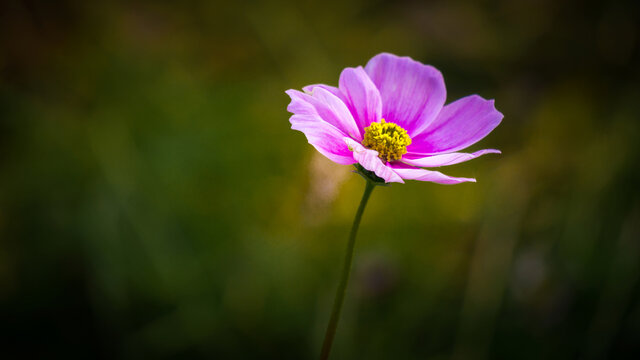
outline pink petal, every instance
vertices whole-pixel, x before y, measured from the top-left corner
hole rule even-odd
[[[337,129],[332,125],[322,120],[316,115],[294,115],[290,117],[291,129],[300,131],[304,133],[309,143],[315,147],[319,152],[334,162],[344,165],[348,165],[356,163],[352,153],[342,139],[346,136],[343,132]]]
[[[378,152],[366,148],[359,143],[350,138],[346,137],[343,139],[353,153],[353,158],[366,169],[375,173],[379,177],[385,180],[385,182],[395,182],[404,183],[401,177],[393,171],[390,167],[386,166],[378,156]]]
[[[499,125],[504,116],[494,107],[494,100],[486,100],[476,94],[460,99],[444,107],[434,122],[422,133],[412,139],[412,143],[407,149],[409,153],[420,154],[437,154],[456,151],[467,147],[477,142],[483,138]]]
[[[302,131],[307,138],[308,142],[312,145],[322,154],[334,162],[341,164],[351,164],[355,163],[352,153],[344,143],[343,138],[346,134],[341,130],[321,118],[313,104],[307,100],[310,96],[294,90],[288,90],[287,93],[292,100],[287,109],[294,114],[290,119],[292,125],[292,129]]]
[[[449,185],[452,184],[458,184],[464,182],[476,182],[476,180],[472,178],[458,178],[449,176],[437,171],[432,171],[395,163],[391,165],[394,171],[404,179],[409,180],[413,180],[426,181]]]
[[[436,167],[456,164],[470,160],[486,154],[493,153],[500,154],[500,150],[490,149],[485,149],[470,154],[468,153],[451,153],[422,157],[412,157],[410,153],[402,157],[402,162],[411,165],[419,167]]]
[[[314,85],[310,85],[303,87],[303,91],[308,94],[312,94],[313,93],[313,89],[317,87],[322,88],[328,91],[332,94],[337,97],[341,100],[346,104],[348,103],[347,99],[344,95],[340,90],[339,88],[323,84],[312,84]]]
[[[373,122],[379,121],[382,117],[382,102],[379,91],[361,66],[356,68],[347,68],[343,70],[340,76],[339,85],[340,90],[347,99],[346,103],[351,111],[360,130],[364,132],[364,128]]]
[[[403,127],[411,137],[415,136],[425,129],[436,117],[442,108],[446,98],[446,90],[442,74],[432,66],[422,64],[408,57],[399,57],[385,52],[374,57],[367,63],[365,70],[379,90],[383,102],[382,116],[386,121],[395,123]]]
[[[357,140],[361,141],[362,137],[353,117],[344,102],[324,88],[318,87],[314,87],[312,96],[295,90],[288,90],[286,93],[290,96],[292,100],[287,109],[294,114],[307,114],[318,115],[319,118],[332,125],[347,135]]]

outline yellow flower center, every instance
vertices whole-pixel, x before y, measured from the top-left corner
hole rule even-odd
[[[361,145],[378,152],[380,158],[385,162],[399,160],[407,152],[406,147],[410,145],[412,141],[405,129],[394,123],[388,123],[383,119],[379,122],[374,122],[365,128],[365,135]]]

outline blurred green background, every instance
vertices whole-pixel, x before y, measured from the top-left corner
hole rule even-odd
[[[0,6],[0,303],[0,358],[314,359],[318,354],[338,279],[347,234],[364,186],[363,179],[317,154],[301,133],[289,130],[286,90],[314,83],[336,84],[343,67],[361,65],[383,50],[434,65],[444,73],[449,101],[474,93],[493,99],[505,117],[500,127],[472,149],[497,148],[504,152],[442,169],[447,175],[476,177],[479,183],[450,186],[416,182],[376,189],[363,218],[352,276],[332,359],[564,359],[639,358],[640,352],[640,129],[639,3],[614,1],[341,1],[167,1],[5,1]]]

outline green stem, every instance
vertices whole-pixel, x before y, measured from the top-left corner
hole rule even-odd
[[[365,189],[358,209],[353,222],[347,246],[340,283],[337,290],[330,319],[325,335],[320,358],[322,360],[328,359],[336,331],[337,326],[339,319],[351,268],[354,250],[356,236],[363,213],[369,198],[375,186],[372,181],[367,180]]]

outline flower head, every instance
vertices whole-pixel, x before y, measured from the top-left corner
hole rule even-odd
[[[503,115],[495,109],[493,100],[486,100],[477,95],[464,97],[445,106],[446,90],[442,74],[432,66],[422,64],[408,57],[399,57],[385,52],[372,58],[365,67],[347,68],[341,73],[338,87],[319,84],[304,87],[304,92],[288,90],[291,101],[287,109],[293,114],[290,119],[293,129],[303,132],[311,145],[328,158],[338,164],[358,164],[386,182],[403,182],[407,180],[429,181],[444,184],[455,184],[476,179],[451,177],[436,171],[422,169],[460,163],[488,153],[501,153],[497,150],[487,149],[471,153],[456,152],[479,141],[501,123]]]

